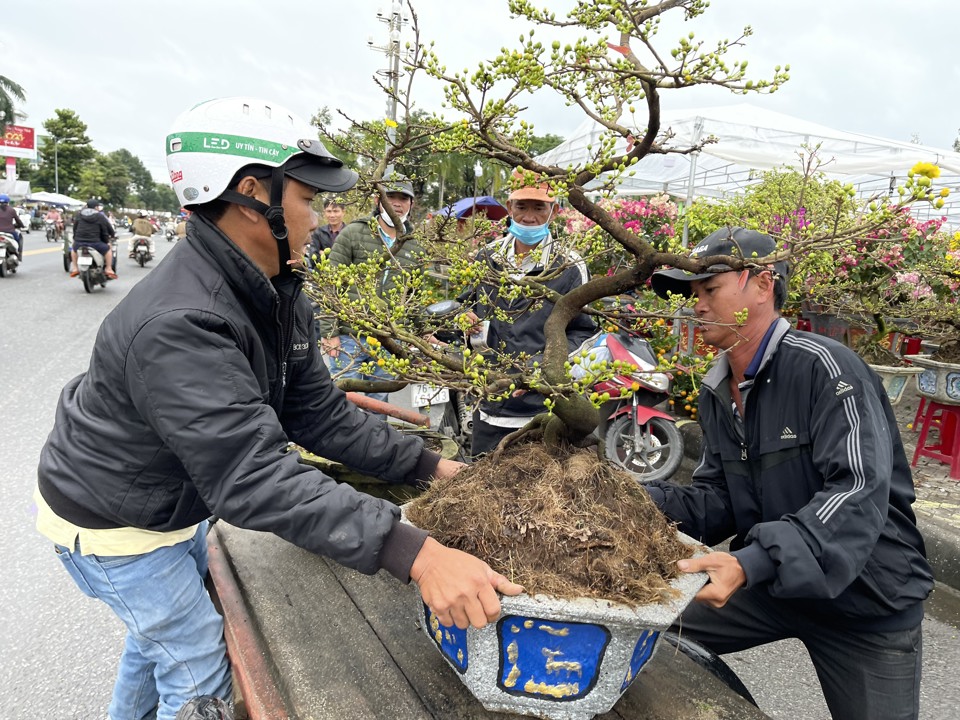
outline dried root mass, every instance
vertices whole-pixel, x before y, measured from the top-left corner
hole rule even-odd
[[[523,444],[506,450],[495,465],[482,459],[448,481],[438,482],[406,507],[406,517],[441,542],[483,558],[497,571],[525,586],[526,592],[567,598],[588,597],[634,605],[652,603],[673,594],[668,582],[677,575],[676,561],[692,555],[692,549],[680,541],[673,527],[632,475],[599,460],[589,451],[565,451],[553,456],[541,444]]]

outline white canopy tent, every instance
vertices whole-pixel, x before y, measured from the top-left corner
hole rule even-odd
[[[854,184],[859,194],[865,197],[888,192],[903,181],[912,166],[921,161],[933,163],[940,167],[942,174],[936,184],[960,191],[960,153],[927,146],[838,130],[748,104],[663,112],[660,141],[665,148],[685,149],[710,137],[717,138],[698,153],[651,155],[636,163],[632,177],[625,177],[618,186],[618,194],[649,194],[663,192],[679,198],[711,197],[722,198],[738,193],[758,179],[758,171],[784,166],[800,168],[800,154],[819,145],[820,171]],[[585,163],[596,153],[604,128],[593,120],[586,120],[565,142],[537,158],[542,163],[563,167]],[[923,219],[945,216],[951,224],[960,225],[960,197],[950,197],[939,211],[926,203],[916,205],[915,213]],[[617,146],[617,151],[626,151],[622,139]],[[637,138],[644,129],[637,128]]]
[[[72,209],[83,207],[86,202],[68,196],[64,194],[42,191],[28,194],[26,198],[26,202],[37,202],[49,205],[55,205]]]

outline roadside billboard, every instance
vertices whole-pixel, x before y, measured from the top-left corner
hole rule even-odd
[[[24,158],[33,160],[37,157],[35,128],[16,125],[6,125],[0,141],[0,157]]]

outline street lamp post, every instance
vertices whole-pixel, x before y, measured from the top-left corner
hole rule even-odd
[[[58,154],[58,138],[53,135],[43,135],[42,138],[53,140],[54,150],[55,180],[55,192],[59,195],[59,177]]]
[[[55,167],[55,192],[59,195],[59,179],[58,156],[58,140],[56,136],[53,136],[54,145]]]
[[[479,182],[483,174],[484,170],[482,165],[479,160],[477,160],[474,167],[475,182],[474,187],[474,197],[476,198],[479,193]]]

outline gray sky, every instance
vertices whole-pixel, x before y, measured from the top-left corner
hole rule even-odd
[[[0,73],[20,83],[27,92],[25,125],[37,128],[59,108],[72,108],[86,124],[96,149],[106,152],[123,147],[138,155],[160,181],[166,176],[162,143],[173,119],[183,110],[210,97],[245,94],[264,97],[286,105],[306,118],[325,105],[364,120],[385,115],[385,100],[370,77],[385,64],[384,56],[366,47],[368,36],[384,45],[387,28],[375,18],[378,7],[389,8],[389,0],[96,0],[23,0],[6,5],[0,33]],[[814,4],[806,0],[714,0],[706,14],[691,23],[665,25],[661,37],[671,41],[692,30],[709,43],[736,36],[749,23],[755,35],[729,57],[748,60],[755,77],[768,76],[775,64],[791,65],[791,80],[775,95],[739,97],[717,88],[670,91],[661,95],[664,109],[748,102],[840,129],[907,141],[915,134],[926,145],[950,148],[960,125],[960,56],[954,50],[960,19],[960,3],[950,0],[909,3],[891,0],[836,0]],[[475,67],[479,59],[491,57],[503,46],[514,47],[527,25],[509,18],[506,0],[421,0],[415,3],[423,40],[432,40],[449,68]],[[583,118],[544,91],[528,100],[537,133],[569,134]],[[423,76],[416,86],[420,107],[439,110],[440,88]],[[541,0],[560,15],[575,3],[558,0]]]

